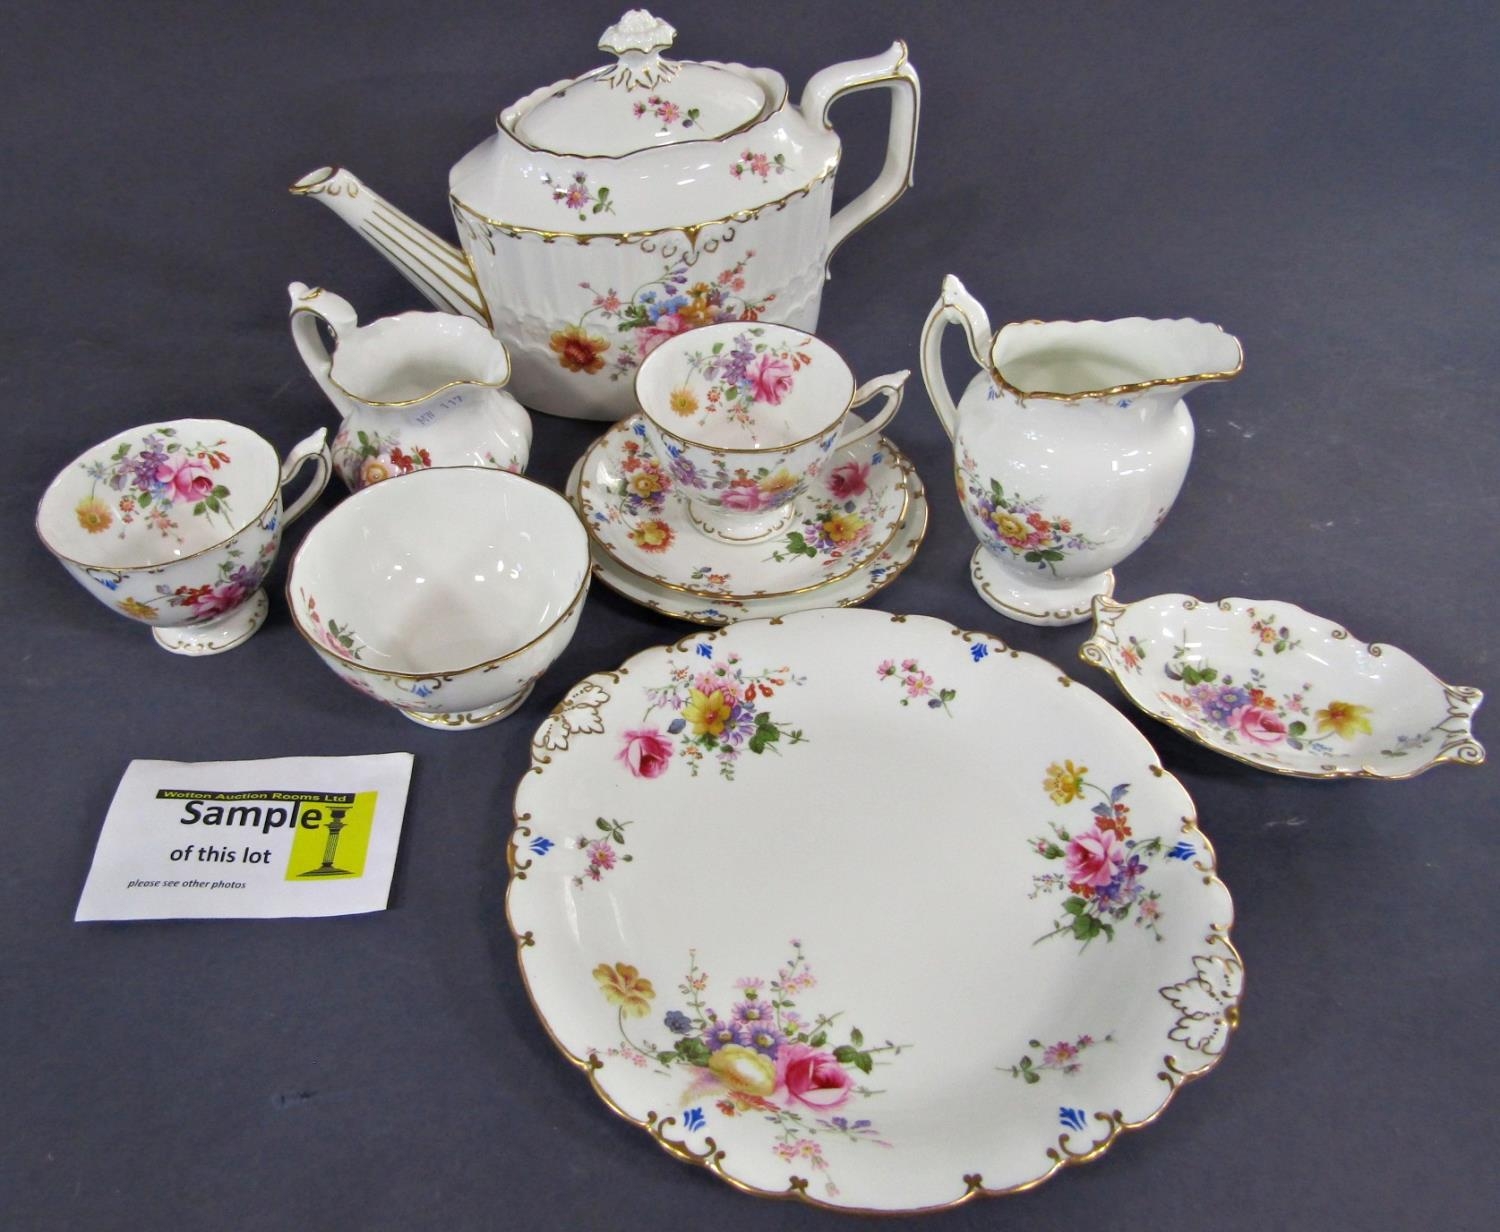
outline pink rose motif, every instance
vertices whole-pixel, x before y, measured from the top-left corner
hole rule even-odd
[[[828,486],[833,496],[840,500],[850,499],[867,491],[870,465],[851,460],[835,468],[829,477]]]
[[[1230,721],[1249,739],[1260,745],[1275,745],[1286,737],[1287,729],[1282,720],[1269,710],[1248,706],[1235,713]]]
[[[1066,873],[1070,883],[1091,886],[1106,886],[1113,880],[1126,854],[1123,842],[1115,832],[1092,829],[1072,838],[1068,845],[1065,862]]]
[[[848,1100],[852,1085],[852,1078],[830,1053],[815,1049],[804,1043],[787,1043],[778,1048],[776,1056],[776,1089],[784,1089],[789,1098],[817,1110],[836,1109]]]
[[[792,366],[784,359],[766,352],[761,356],[753,371],[750,371],[751,391],[755,399],[776,406],[791,392],[793,383]]]
[[[211,494],[215,485],[205,464],[195,459],[185,459],[175,464],[170,461],[157,467],[156,480],[170,488],[173,498],[193,502],[201,501]]]
[[[672,744],[654,729],[629,730],[624,733],[625,745],[617,755],[635,777],[652,779],[659,777],[666,771],[673,752]]]
[[[761,509],[767,503],[758,486],[746,485],[744,486],[731,486],[722,493],[721,504],[724,509],[737,512],[754,512]]]
[[[195,620],[206,619],[223,615],[233,610],[242,603],[249,591],[248,587],[238,582],[226,582],[211,587],[193,600],[193,615]]]
[[[637,330],[641,359],[648,355],[669,338],[687,331],[691,328],[679,313],[662,314],[655,322]]]

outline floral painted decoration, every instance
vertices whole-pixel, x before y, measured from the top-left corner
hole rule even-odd
[[[898,668],[896,661],[888,659],[878,664],[875,672],[880,680],[895,679],[899,681],[904,695],[898,700],[902,706],[908,706],[914,702],[924,702],[928,709],[941,709],[952,718],[952,712],[948,704],[956,699],[957,690],[950,687],[934,688],[934,677],[922,670],[917,660],[908,658],[901,661]]]
[[[674,413],[703,427],[719,415],[745,427],[752,424],[755,404],[780,405],[793,391],[796,373],[813,362],[810,355],[799,348],[765,342],[765,330],[751,325],[728,344],[716,341],[708,352],[696,351],[686,357],[687,377],[696,378],[709,387],[704,391],[689,384],[687,379],[669,394],[669,407]]]
[[[218,517],[230,522],[229,489],[213,474],[232,460],[223,447],[226,441],[186,443],[177,439],[177,429],[164,426],[147,433],[138,444],[123,440],[108,458],[79,464],[91,481],[89,494],[79,501],[74,511],[80,526],[91,535],[105,533],[119,520],[119,538],[127,536],[125,527],[138,521],[163,537],[185,542],[178,519],[186,514],[208,520]]]
[[[1290,749],[1331,755],[1335,749],[1326,741],[1330,736],[1349,741],[1361,734],[1372,734],[1371,707],[1337,699],[1314,711],[1308,697],[1314,686],[1304,683],[1300,689],[1273,694],[1261,669],[1252,667],[1245,684],[1236,683],[1232,675],[1220,671],[1192,652],[1185,638],[1162,669],[1167,679],[1185,686],[1185,692],[1163,691],[1160,696],[1182,711],[1192,723],[1212,730],[1226,745],[1237,745],[1242,739],[1252,747],[1265,749],[1284,744]]]
[[[654,779],[664,775],[677,755],[695,777],[710,758],[724,778],[733,780],[737,763],[746,752],[756,755],[779,751],[779,744],[792,746],[808,742],[801,729],[776,721],[764,705],[782,688],[805,684],[805,678],[793,674],[787,666],[751,673],[742,666],[738,653],[731,652],[717,660],[709,642],[698,642],[695,652],[708,663],[674,666],[668,684],[647,688],[646,720],[663,708],[673,715],[664,726],[644,726],[626,730],[617,757],[636,778]]]
[[[965,450],[957,472],[958,493],[968,512],[981,528],[985,544],[991,551],[1020,559],[1041,569],[1056,572],[1056,565],[1072,553],[1097,549],[1101,544],[1075,530],[1071,520],[1042,511],[1040,499],[1008,494],[998,480],[980,476],[977,462]]]
[[[633,105],[633,114],[636,119],[649,115],[659,120],[664,130],[675,124],[684,129],[689,129],[695,126],[700,117],[700,108],[694,107],[685,109],[658,94],[653,94],[643,101],[637,100]]]
[[[592,1054],[622,1059],[638,1068],[685,1073],[689,1081],[680,1098],[684,1123],[690,1129],[704,1129],[709,1116],[762,1118],[774,1127],[773,1152],[787,1164],[798,1163],[825,1175],[824,1190],[830,1197],[838,1194],[819,1140],[830,1138],[891,1148],[870,1120],[843,1112],[850,1104],[880,1095],[864,1081],[911,1046],[889,1040],[871,1045],[858,1027],[836,1025],[842,1013],[807,1015],[798,1008],[800,998],[818,985],[799,940],[793,939],[791,956],[772,979],[745,977],[735,980],[733,1009],[724,1014],[707,1004],[710,976],[698,967],[696,952],[689,951],[689,968],[678,988],[683,1001],[660,1018],[671,1045],[633,1036],[626,1021],[650,1017],[658,990],[630,963],[601,963],[591,972],[606,1000],[617,1009],[620,1043]]]
[[[596,836],[579,835],[569,845],[585,854],[587,861],[584,871],[571,879],[575,888],[582,888],[587,880],[598,882],[619,864],[633,862],[633,855],[619,850],[626,845],[625,830],[635,823],[599,817],[595,821]]]
[[[1079,1073],[1083,1067],[1082,1053],[1102,1043],[1110,1043],[1114,1038],[1112,1034],[1097,1038],[1084,1033],[1072,1041],[1063,1040],[1045,1046],[1037,1039],[1029,1040],[1029,1048],[1040,1051],[1040,1057],[1035,1061],[1030,1054],[1022,1056],[1017,1063],[1001,1070],[1029,1085],[1040,1083],[1043,1073],[1049,1071],[1069,1075]]]
[[[341,625],[331,618],[325,621],[318,609],[315,597],[299,590],[306,614],[314,629],[316,637],[339,657],[356,661],[360,661],[363,643],[347,624]]]
[[[1063,861],[1063,872],[1033,875],[1032,899],[1066,890],[1062,915],[1038,941],[1066,934],[1083,943],[1080,952],[1101,934],[1112,943],[1117,926],[1128,921],[1160,941],[1161,895],[1145,885],[1150,859],[1164,852],[1161,839],[1134,839],[1129,819],[1130,808],[1123,801],[1131,786],[1124,782],[1108,790],[1086,780],[1087,768],[1067,760],[1049,765],[1043,786],[1054,805],[1061,807],[1085,800],[1085,793],[1096,793],[1100,799],[1090,809],[1094,819],[1087,830],[1072,831],[1056,822],[1049,823],[1050,834],[1029,840],[1034,853],[1049,861]],[[1191,850],[1180,856],[1175,848],[1169,858],[1189,858]]]
[[[353,490],[358,490],[396,475],[429,468],[433,465],[431,453],[423,446],[402,443],[397,432],[381,433],[359,429],[352,436],[346,431],[340,431],[331,445],[335,466]]]
[[[609,374],[613,381],[627,376],[665,339],[699,326],[727,321],[757,320],[775,298],[774,294],[758,299],[747,297],[746,270],[757,254],[749,249],[741,259],[708,279],[695,279],[689,270],[697,255],[668,261],[659,275],[625,296],[613,288],[601,291],[587,281],[579,284],[592,301],[575,323],[565,325],[552,332],[549,344],[561,367],[570,372],[591,375],[603,371],[610,355]]]
[[[567,181],[559,182],[546,174],[542,178],[542,183],[552,186],[552,201],[576,213],[578,221],[587,221],[590,216],[614,212],[614,206],[608,186],[590,186],[587,172],[575,171]]]
[[[756,175],[763,181],[768,180],[771,174],[782,175],[786,170],[785,154],[779,152],[772,156],[745,149],[730,167],[730,175],[737,180]]]
[[[218,563],[216,580],[198,585],[179,585],[174,588],[158,583],[154,594],[143,599],[133,596],[116,601],[115,606],[121,613],[148,623],[158,620],[164,610],[189,609],[187,623],[195,624],[217,619],[234,611],[261,587],[276,555],[280,537],[274,536],[262,544],[254,560],[245,562],[237,541],[223,552],[224,558]]]

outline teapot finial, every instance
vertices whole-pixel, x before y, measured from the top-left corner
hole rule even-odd
[[[605,31],[598,45],[599,49],[622,55],[628,51],[647,53],[664,49],[672,44],[677,30],[669,23],[655,17],[646,9],[635,9],[627,12],[620,20]]]
[[[643,8],[629,11],[602,34],[598,47],[619,56],[619,63],[603,76],[614,86],[622,86],[628,91],[634,88],[652,89],[675,76],[679,67],[676,62],[662,59],[659,53],[672,45],[677,30],[669,23],[655,17]]]

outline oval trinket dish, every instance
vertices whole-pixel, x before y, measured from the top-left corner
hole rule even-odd
[[[1094,601],[1095,630],[1079,650],[1082,658],[1109,673],[1133,704],[1177,731],[1229,757],[1272,772],[1310,778],[1409,778],[1443,762],[1477,765],[1485,759],[1484,747],[1471,735],[1472,716],[1483,698],[1479,689],[1445,684],[1408,653],[1391,646],[1361,643],[1333,622],[1284,601],[1227,598],[1211,604],[1183,594],[1164,594],[1124,605],[1102,596]]]

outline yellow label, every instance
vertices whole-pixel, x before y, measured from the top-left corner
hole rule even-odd
[[[285,879],[289,881],[315,881],[322,878],[343,879],[359,877],[363,874],[378,796],[377,792],[356,793],[352,805],[317,803],[300,803]]]

